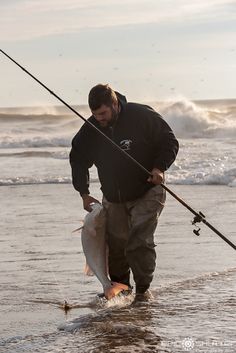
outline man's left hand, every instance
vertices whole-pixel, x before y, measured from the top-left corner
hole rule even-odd
[[[158,185],[162,183],[164,180],[164,172],[163,172],[156,168],[154,168],[151,172],[152,176],[148,176],[150,177],[146,180],[149,182],[153,183],[154,185]]]

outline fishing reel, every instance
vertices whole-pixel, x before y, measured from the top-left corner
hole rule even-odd
[[[199,212],[194,218],[192,222],[192,226],[193,225],[197,228],[193,230],[193,233],[198,236],[200,235],[200,232],[201,228],[196,225],[196,223],[200,223],[205,216],[200,210]]]

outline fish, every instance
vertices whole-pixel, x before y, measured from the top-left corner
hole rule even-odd
[[[106,213],[103,207],[99,202],[91,204],[92,211],[88,213],[85,217],[84,221],[84,225],[82,228],[81,236],[83,251],[85,255],[87,264],[86,270],[87,274],[91,274],[90,269],[97,278],[103,287],[103,291],[105,298],[109,300],[117,295],[123,291],[129,290],[129,287],[127,285],[120,283],[111,281],[108,276],[108,248],[106,242]]]

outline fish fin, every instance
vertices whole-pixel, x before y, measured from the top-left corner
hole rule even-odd
[[[109,264],[108,260],[109,254],[109,248],[107,244],[106,245],[106,249],[105,253],[106,259],[105,258],[106,262],[105,260],[106,264],[106,274],[108,277],[109,271]]]
[[[92,276],[95,274],[93,272],[87,263],[86,261],[85,270],[84,268],[84,273],[88,276]]]
[[[83,226],[80,227],[72,231],[72,233],[78,232],[78,231],[83,229],[85,227]]]

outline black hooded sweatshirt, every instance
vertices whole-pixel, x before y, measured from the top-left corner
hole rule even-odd
[[[84,123],[79,131],[72,140],[72,148],[70,154],[70,162],[72,170],[72,180],[74,188],[82,194],[89,194],[89,169],[94,164],[97,168],[102,191],[105,197],[108,201],[117,203],[129,201],[139,198],[154,185],[151,183],[147,182],[148,175],[138,166],[131,160],[127,158],[108,141],[87,123]],[[105,134],[149,171],[156,167],[162,171],[167,170],[174,161],[178,152],[179,145],[171,129],[161,116],[149,106],[140,104],[127,102],[125,97],[116,92],[121,109],[116,122],[110,127],[102,128],[92,115],[88,120]]]

